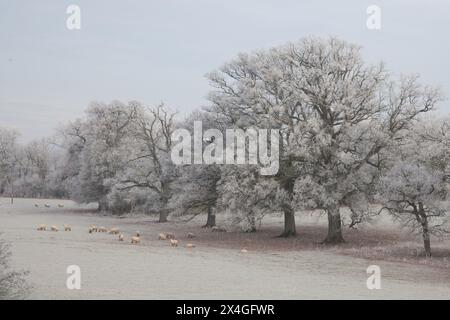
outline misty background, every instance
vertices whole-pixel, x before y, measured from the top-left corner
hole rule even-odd
[[[382,1],[318,1],[274,0],[218,1],[206,0],[122,1],[82,0],[62,1],[58,0],[26,1],[0,0],[0,125],[20,129],[24,141],[52,134],[55,127],[82,115],[89,103],[94,100],[108,102],[116,99],[124,101],[138,100],[151,106],[163,102],[184,114],[207,104],[205,97],[209,89],[205,74],[217,68],[240,52],[275,46],[310,35],[323,36],[331,35],[362,45],[365,59],[372,62],[383,60],[391,72],[421,73],[423,83],[441,86],[446,97],[450,97],[449,61],[450,45],[448,41],[450,2],[443,0],[426,1],[414,0]],[[73,3],[81,8],[81,30],[66,29],[67,7]],[[381,30],[369,30],[366,26],[367,15],[366,10],[369,5],[378,5],[381,9]],[[439,114],[450,114],[450,105],[446,102],[440,104]]]

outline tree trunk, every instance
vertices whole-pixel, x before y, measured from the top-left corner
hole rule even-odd
[[[336,203],[335,205],[331,206],[327,209],[328,219],[328,233],[326,239],[321,243],[326,244],[336,244],[345,243],[344,239],[342,235],[342,227],[340,214],[339,207]]]
[[[294,211],[290,205],[288,206],[287,206],[283,209],[284,213],[284,232],[278,237],[287,237],[296,236],[296,231],[295,216]]]
[[[426,214],[424,210],[423,203],[419,202],[419,213],[422,226],[422,233],[424,242],[425,256],[427,257],[431,257],[431,248],[429,230],[428,224],[428,220]]]
[[[278,237],[287,237],[296,236],[295,213],[292,204],[293,196],[293,192],[295,181],[292,177],[284,177],[281,183],[281,187],[287,192],[288,196],[288,202],[283,203],[282,207],[284,215],[284,232]]]
[[[98,202],[98,210],[99,212],[103,211],[107,211],[108,209],[108,205],[107,201],[106,196],[102,197]]]
[[[168,221],[167,217],[168,219],[168,213],[167,209],[163,209],[160,211],[159,220],[158,222],[163,223],[167,222]]]
[[[424,246],[425,252],[425,256],[427,257],[431,257],[431,248],[430,239],[428,231],[424,229],[423,232]]]
[[[168,203],[170,195],[169,194],[169,187],[167,183],[162,183],[161,189],[162,191],[160,194],[161,207],[159,219],[159,223],[164,223],[168,221],[169,210],[168,207]]]
[[[216,226],[216,218],[215,213],[212,206],[208,206],[207,212],[208,211],[207,217],[207,221],[205,225],[201,226],[204,228],[210,228]]]
[[[14,203],[14,186],[12,178],[11,179],[11,205],[15,204]]]

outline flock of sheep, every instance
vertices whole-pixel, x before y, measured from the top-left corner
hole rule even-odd
[[[46,204],[45,202],[44,207],[49,208],[51,207],[51,205],[47,203]],[[58,206],[57,204],[58,208],[62,208],[65,206],[62,204],[58,204]],[[37,209],[39,206],[39,204],[35,203],[34,205]]]
[[[118,236],[118,240],[124,242],[125,238],[124,234],[120,232],[119,228],[116,227],[108,228],[102,226],[90,225],[88,229],[88,233],[105,233]],[[160,240],[168,240],[170,247],[178,247],[179,242],[174,234],[169,232],[159,233],[158,238]],[[134,236],[130,236],[131,244],[140,244],[141,242],[140,232],[138,230]],[[212,231],[215,232],[227,232],[227,230],[222,227],[213,226]],[[38,231],[47,231],[47,226],[44,224],[39,224],[37,228]],[[59,231],[59,227],[55,225],[51,225],[49,230],[55,232]],[[63,228],[64,231],[72,231],[72,227],[64,223]],[[184,246],[187,248],[195,248],[195,245],[192,243],[188,243]],[[187,233],[187,238],[192,239],[196,237],[193,233]],[[246,248],[244,248],[240,251],[244,253],[248,252]],[[65,206],[61,204],[56,205],[61,209]],[[50,204],[43,204],[47,208],[51,208]],[[34,207],[39,207],[39,205],[35,203]]]
[[[39,224],[37,228],[38,231],[45,231],[47,230],[47,226],[44,224]],[[70,225],[63,224],[64,231],[72,231],[72,229]],[[50,228],[50,231],[55,231],[55,232],[59,231],[59,230],[58,226],[54,225],[53,224]]]
[[[109,229],[105,227],[101,226],[99,227],[94,225],[90,225],[87,232],[92,233],[96,232],[99,233],[106,233],[114,235],[118,235],[118,241],[124,241],[125,237],[123,233],[120,233],[120,230],[116,227],[111,228]],[[177,247],[179,243],[174,234],[166,232],[168,233],[160,233],[158,237],[159,240],[168,240],[171,247]],[[138,230],[135,235],[131,237],[131,244],[141,244],[140,232]],[[37,228],[38,231],[47,231],[47,226],[44,224],[39,224]],[[63,226],[64,231],[72,231],[72,226],[65,224]],[[49,230],[55,232],[59,231],[58,226],[52,225]],[[195,248],[195,245],[191,243],[187,243],[185,248]],[[195,238],[195,235],[192,233],[188,233],[187,236],[189,238]]]

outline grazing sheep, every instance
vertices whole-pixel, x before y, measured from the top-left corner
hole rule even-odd
[[[189,238],[195,238],[196,236],[192,233],[188,233],[187,236]]]
[[[191,243],[187,243],[189,244],[186,244],[186,248],[195,248],[195,245]]]
[[[121,241],[124,241],[124,235],[122,234],[120,234],[118,238],[120,242]]]
[[[107,228],[105,227],[98,227],[97,232],[103,233],[107,233]]]
[[[50,208],[51,207],[50,204],[46,203],[44,206],[47,208]]]
[[[70,225],[66,225],[65,223],[64,227],[64,231],[72,231],[72,229]]]
[[[139,244],[140,242],[140,237],[138,236],[135,236],[131,237],[131,243],[134,244]]]
[[[227,232],[227,230],[225,228],[221,227],[214,226],[213,228],[212,226],[212,232]]]
[[[59,230],[57,226],[53,225],[52,227],[51,225],[51,231],[53,231],[57,232]]]
[[[59,209],[60,208],[63,208],[65,206],[62,204],[58,204]]]
[[[97,232],[98,228],[96,227],[98,226],[92,225],[90,226],[89,227],[89,233]]]
[[[39,207],[39,206],[36,202],[34,205],[36,208]]]
[[[46,225],[44,224],[39,224],[37,230],[40,231],[46,231]]]
[[[173,247],[177,247],[178,245],[178,240],[170,239],[169,242],[170,240],[170,245]]]
[[[111,228],[108,232],[110,234],[112,234],[116,235],[120,233],[119,229],[114,227],[115,228]]]
[[[160,233],[158,239],[161,240],[166,240],[167,239],[166,234],[162,233]]]
[[[165,233],[166,239],[170,239],[168,240],[172,239],[175,239],[176,238],[174,234],[172,233]]]

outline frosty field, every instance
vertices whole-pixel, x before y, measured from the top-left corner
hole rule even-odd
[[[153,223],[154,217],[133,217],[121,218],[97,215],[68,201],[16,199],[13,207],[3,197],[0,207],[0,236],[12,244],[12,263],[14,268],[30,270],[28,280],[33,287],[29,298],[36,299],[317,299],[321,298],[328,299],[450,299],[450,271],[442,265],[424,264],[407,261],[389,261],[359,258],[347,253],[355,251],[355,247],[340,249],[322,249],[318,246],[290,248],[299,244],[276,239],[263,229],[260,233],[251,234],[239,233],[234,236],[235,242],[229,242],[226,234],[213,233],[209,230],[199,228],[201,221],[185,223],[170,222],[165,224]],[[70,265],[78,265],[81,269],[81,290],[66,289],[66,268]],[[382,278],[380,290],[367,290],[367,266],[380,265]],[[88,234],[89,224],[120,228],[126,238],[124,242],[119,242],[116,236],[103,233]],[[71,224],[73,232],[38,232],[35,227],[41,223],[56,225]],[[180,241],[180,246],[172,249],[167,242],[158,240],[158,232],[173,231]],[[257,237],[269,237],[280,246],[258,247]],[[130,245],[129,238],[136,230],[140,231],[142,241],[141,245]],[[196,232],[196,239],[187,239],[186,232]],[[188,249],[183,246],[190,241],[197,246],[193,249]],[[300,219],[298,239],[302,237],[302,224]],[[241,247],[249,248],[247,254],[240,251]],[[268,222],[277,228],[275,219]],[[50,203],[52,208],[45,208],[44,203]],[[64,208],[56,208],[59,203],[64,204]],[[39,203],[39,208],[34,207],[34,203]]]

